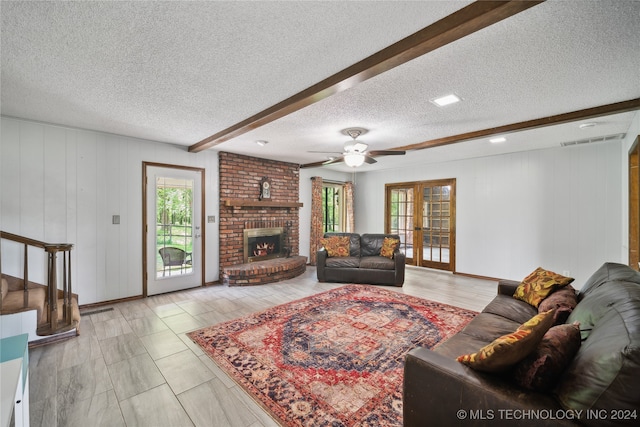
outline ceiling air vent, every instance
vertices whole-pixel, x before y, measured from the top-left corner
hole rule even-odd
[[[616,134],[597,137],[592,138],[588,139],[582,139],[573,141],[563,142],[560,145],[563,147],[578,145],[590,143],[601,142],[613,141],[617,140],[621,140],[627,135],[624,133],[619,133],[621,134]]]

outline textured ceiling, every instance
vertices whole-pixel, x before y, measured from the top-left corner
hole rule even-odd
[[[1,113],[5,115],[190,146],[299,92],[471,3],[461,1],[385,2],[5,2],[1,2]],[[347,138],[340,131],[355,126],[370,129],[360,139],[372,149],[386,149],[612,103],[640,98],[640,2],[619,0],[581,1],[547,1],[296,112],[216,146],[215,149],[299,163],[321,161],[327,156],[307,151],[340,151]],[[574,123],[509,135],[508,142],[497,146],[478,140],[415,152],[408,156],[379,158],[377,164],[362,166],[364,170],[554,146],[563,141],[627,132],[633,113],[591,119],[599,125],[583,131]],[[440,109],[428,100],[453,92],[464,98],[462,102]],[[270,141],[264,148],[255,144],[256,139]]]

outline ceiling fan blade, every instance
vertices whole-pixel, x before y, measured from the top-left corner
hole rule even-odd
[[[394,150],[374,150],[367,153],[371,156],[375,156],[394,155],[402,155],[406,154],[406,151]]]
[[[375,159],[368,155],[365,155],[364,157],[364,161],[369,164],[372,164],[378,162]]]
[[[317,162],[309,163],[305,164],[301,164],[299,167],[302,169],[308,168],[319,167],[324,165],[325,161],[321,161]]]
[[[322,165],[328,165],[341,162],[345,159],[344,158],[343,156],[340,156],[323,162],[322,161]]]

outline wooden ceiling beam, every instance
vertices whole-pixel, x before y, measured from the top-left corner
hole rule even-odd
[[[405,151],[426,149],[440,146],[449,145],[466,141],[498,135],[562,124],[632,111],[640,110],[640,98],[629,100],[571,112],[527,121],[455,135],[388,149],[398,151],[405,150]],[[309,168],[322,166],[327,160],[323,161],[299,165],[302,168]]]
[[[640,109],[640,98],[629,100],[562,114],[491,128],[435,139],[413,144],[392,148],[392,150],[418,150],[453,144],[470,140],[492,136],[500,134],[504,134],[561,124],[636,110]]]
[[[200,152],[276,120],[335,94],[355,86],[364,81],[391,69],[512,16],[543,2],[544,0],[529,1],[511,0],[509,1],[477,1],[370,56],[314,85],[230,127],[189,146],[188,152]]]

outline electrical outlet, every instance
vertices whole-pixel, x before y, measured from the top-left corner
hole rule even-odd
[[[120,215],[113,215],[112,218],[112,224],[120,224]]]
[[[210,223],[215,223],[215,215],[211,215],[213,216],[208,216],[207,218],[207,222]]]

